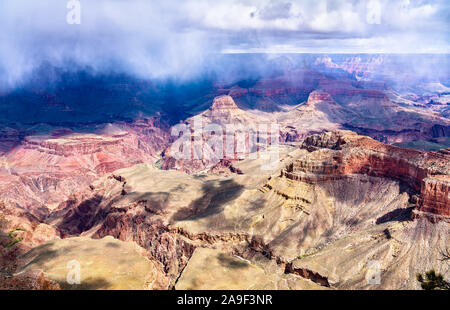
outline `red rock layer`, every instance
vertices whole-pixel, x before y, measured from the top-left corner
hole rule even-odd
[[[17,146],[0,159],[0,201],[17,205],[29,210],[38,208],[44,205],[50,207],[68,198],[70,194],[79,190],[100,176],[118,169],[128,167],[138,163],[153,163],[159,155],[158,153],[167,145],[169,138],[168,129],[161,124],[157,118],[146,118],[130,123],[119,123],[111,124],[99,129],[95,134],[75,133],[67,134],[67,132],[55,131],[46,136],[28,136]]]
[[[0,290],[61,290],[59,285],[56,281],[46,279],[44,273],[39,270],[33,270],[28,272],[22,273],[12,276],[7,276],[0,274]]]
[[[374,140],[368,137],[359,136],[352,132],[342,131],[338,132],[330,132],[308,137],[301,146],[311,152],[289,165],[282,171],[282,175],[291,179],[313,183],[340,179],[350,174],[366,174],[371,176],[391,178],[403,181],[416,191],[420,192],[420,198],[417,207],[419,211],[450,217],[450,201],[449,197],[450,177],[450,155],[446,152],[424,152],[387,145]]]
[[[450,191],[450,176],[447,175],[428,177],[422,180],[421,193],[421,197],[419,201],[419,206],[418,210],[424,212],[428,212],[445,216],[450,218],[450,201],[449,197]]]

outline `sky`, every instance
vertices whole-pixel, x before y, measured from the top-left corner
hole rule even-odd
[[[450,3],[446,0],[431,1],[413,0],[304,0],[278,1],[260,0],[169,0],[162,1],[136,0],[0,0],[0,82],[4,85],[14,85],[30,74],[43,63],[69,68],[88,66],[99,71],[118,70],[144,77],[164,77],[169,76],[188,77],[201,69],[209,55],[222,53],[450,53],[449,25],[450,21]],[[79,14],[74,8],[73,1],[80,4]]]

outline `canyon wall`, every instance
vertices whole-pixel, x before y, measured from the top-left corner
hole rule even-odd
[[[450,156],[446,151],[434,152],[423,152],[409,149],[405,149],[383,144],[368,137],[359,136],[352,132],[344,131],[330,132],[312,136],[305,139],[302,147],[311,152],[291,163],[280,174],[290,179],[313,183],[341,179],[352,174],[364,174],[372,176],[389,178],[399,180],[405,184],[412,190],[411,194],[418,193],[419,197],[417,204],[418,211],[446,217],[450,217],[450,200],[448,195],[450,186]]]

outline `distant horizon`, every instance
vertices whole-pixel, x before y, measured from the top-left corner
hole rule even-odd
[[[196,74],[201,71],[208,56],[218,54],[248,54],[285,55],[289,54],[394,55],[450,55],[450,43],[448,34],[450,5],[448,1],[442,0],[429,1],[343,0],[298,1],[294,0],[273,1],[263,0],[192,0],[178,1],[168,0],[163,2],[136,0],[118,1],[48,0],[41,2],[22,0],[2,0],[0,4],[0,84],[14,85],[24,79],[43,63],[48,62],[57,67],[92,67],[99,71],[119,70],[148,78],[164,78],[169,76],[182,79]]]
[[[240,51],[231,51],[229,52],[222,52],[218,54],[225,54],[223,55],[232,54],[288,54],[298,54],[315,55],[319,54],[330,55],[340,55],[344,54],[353,55],[374,55],[378,54],[385,55],[450,55],[450,51],[448,52],[416,52],[418,53],[410,52],[292,52],[294,51],[278,52],[272,51],[266,52],[262,52]]]

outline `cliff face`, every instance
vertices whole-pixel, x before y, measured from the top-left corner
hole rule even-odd
[[[446,188],[427,179],[445,180],[449,161],[445,152],[429,153],[392,147],[348,131],[337,131],[309,136],[301,147],[285,146],[286,150],[281,153],[278,165],[271,170],[257,170],[263,159],[246,159],[238,162],[224,161],[212,171],[227,172],[225,176],[212,173],[190,175],[177,171],[165,171],[146,164],[140,164],[109,173],[73,195],[44,217],[45,227],[51,227],[64,239],[79,236],[101,239],[108,235],[125,242],[133,241],[146,251],[142,254],[158,266],[156,276],[169,286],[186,285],[191,278],[211,281],[195,274],[216,274],[239,256],[262,268],[258,274],[273,274],[276,288],[286,287],[280,279],[294,279],[293,274],[306,278],[287,287],[308,288],[307,283],[335,288],[418,288],[415,274],[433,267],[441,273],[446,264],[439,261],[439,249],[448,244],[448,204],[445,194]],[[381,286],[372,286],[365,281],[367,263],[376,259],[383,267]],[[201,248],[215,249],[211,264],[198,264],[204,259],[197,256]],[[221,283],[227,283],[238,274],[231,270],[230,278],[211,277]],[[249,286],[259,287],[257,281],[250,276],[247,280]]]
[[[179,209],[188,208],[189,203],[198,199],[201,194],[201,182],[193,180],[178,182],[183,176],[181,172],[159,170],[144,163],[130,168],[119,170],[114,173],[103,177],[92,183],[90,188],[74,195],[68,200],[60,204],[48,217],[47,222],[61,230],[64,237],[77,236],[81,234],[97,239],[110,236],[123,241],[133,241],[147,250],[146,256],[158,261],[164,265],[164,271],[173,281],[185,265],[195,248],[194,244],[169,228],[169,221]],[[142,191],[142,195],[135,194]]]
[[[422,181],[421,190],[421,196],[419,202],[418,210],[422,212],[428,212],[444,216],[450,219],[450,200],[449,196],[450,190],[450,176],[446,175],[436,175],[436,176],[424,178]]]
[[[60,232],[55,228],[42,222],[48,214],[48,209],[44,208],[37,208],[32,210],[28,210],[0,202],[0,270],[8,272],[15,269],[17,265],[17,259],[31,249],[47,241],[60,238]],[[1,271],[0,273],[0,284],[1,282]]]
[[[237,104],[246,111],[255,110],[280,114],[274,118],[284,127],[290,126],[292,130],[283,130],[283,141],[298,141],[310,134],[340,129],[349,129],[363,135],[367,135],[386,143],[405,143],[418,140],[431,141],[441,137],[448,137],[450,124],[444,113],[436,113],[433,109],[408,98],[411,93],[420,93],[420,89],[410,89],[404,94],[402,90],[398,90],[394,87],[404,83],[400,80],[396,86],[384,79],[393,72],[383,71],[384,60],[381,56],[365,59],[357,57],[342,60],[337,69],[332,61],[324,57],[317,60],[316,66],[320,67],[313,70],[304,69],[291,72],[279,77],[270,79],[262,79],[247,88],[236,85],[220,89],[220,94],[227,94],[233,97]],[[380,78],[373,80],[367,78],[374,75],[380,74]],[[316,96],[319,94],[328,94],[331,98]],[[401,71],[392,77],[396,81]],[[317,105],[310,105],[315,101],[323,101]],[[424,109],[415,109],[417,105],[422,105]],[[339,78],[329,78],[339,73]],[[328,104],[334,102],[333,106]]]
[[[330,132],[309,137],[303,143],[302,147],[310,152],[289,165],[282,171],[282,175],[290,179],[313,183],[341,179],[348,175],[355,174],[364,174],[377,177],[392,178],[406,183],[412,190],[420,193],[417,209],[422,212],[427,212],[446,217],[450,215],[450,200],[448,194],[449,189],[450,157],[446,152],[423,152],[386,145],[367,137],[359,136],[351,132],[341,131],[339,132]]]
[[[18,205],[24,208],[37,208],[44,205],[50,209],[67,198],[73,193],[86,186],[97,178],[109,172],[143,162],[153,163],[159,156],[158,152],[168,143],[168,131],[156,120],[151,118],[136,121],[132,123],[124,123],[110,124],[100,128],[93,133],[71,133],[67,131],[55,130],[47,135],[37,135],[24,137],[17,146],[5,154],[0,160],[0,201]]]
[[[32,270],[21,274],[13,276],[7,276],[0,274],[0,290],[61,290],[60,285],[55,281],[47,279],[44,274],[41,270]]]
[[[190,158],[176,158],[173,147],[167,148],[164,153],[162,169],[176,169],[190,173],[209,169],[218,163],[220,159],[236,160],[240,157],[246,157],[249,153],[248,149],[250,128],[258,129],[275,123],[279,129],[279,142],[300,142],[304,139],[313,139],[310,135],[323,132],[351,128],[385,142],[391,143],[414,140],[427,139],[434,135],[446,135],[436,128],[433,135],[431,128],[435,128],[433,116],[426,116],[430,120],[420,126],[418,120],[408,114],[406,110],[393,103],[382,91],[356,88],[350,82],[334,81],[322,78],[319,84],[320,89],[310,92],[305,102],[278,112],[272,113],[263,112],[255,109],[240,109],[230,95],[217,96],[213,101],[210,108],[199,114],[186,120],[185,124],[191,137],[183,143],[183,148],[190,147]],[[408,174],[409,164],[404,162],[401,156],[419,156],[413,151],[403,151],[402,155],[392,157],[382,155],[390,152],[395,149],[386,147],[381,144],[375,144],[371,142],[367,144],[375,154],[364,158],[347,158],[349,162],[354,161],[353,165],[347,165],[347,169],[361,170],[365,162],[373,169],[369,174],[382,176],[384,172],[376,170],[390,169],[376,166],[380,164],[398,170],[397,176],[404,179]],[[205,146],[210,139],[223,137],[222,151],[222,157],[217,160],[211,160],[212,154]],[[224,150],[236,149],[238,142],[236,136],[240,134],[246,141],[245,150],[240,155],[238,151],[225,154]],[[421,180],[426,176],[422,170],[418,169],[414,188],[420,189]],[[220,131],[218,136],[212,138],[211,129]],[[227,146],[227,141],[235,142]],[[172,137],[172,141],[179,137]]]
[[[219,96],[214,99],[212,105],[209,110],[205,116],[212,115],[223,121],[231,121],[230,117],[235,116],[242,114],[243,111],[240,110],[235,103],[232,97],[224,95],[225,96]]]
[[[268,113],[255,110],[244,110],[238,107],[231,96],[225,95],[217,97],[213,100],[211,107],[202,113],[185,121],[186,126],[191,137],[183,143],[183,149],[190,146],[190,158],[176,158],[174,144],[165,150],[162,169],[175,169],[190,173],[211,169],[222,160],[235,160],[247,158],[249,153],[264,150],[270,142],[264,141],[263,136],[271,137],[271,130],[276,130],[277,138],[279,143],[288,142],[298,142],[312,133],[317,133],[329,129],[337,129],[341,128],[340,122],[345,118],[345,114],[340,107],[326,91],[313,91],[309,96],[306,103],[282,112],[274,113]],[[212,136],[209,132],[213,127],[220,132],[214,133],[218,139],[222,138],[220,157],[216,160],[207,146],[208,141],[212,141]],[[258,143],[256,140],[259,135]]]
[[[266,114],[258,114],[243,110],[238,107],[231,96],[224,95],[215,97],[209,109],[185,121],[186,126],[183,135],[186,139],[176,141],[164,151],[164,160],[162,166],[163,169],[174,169],[190,173],[207,170],[215,166],[222,160],[235,160],[241,157],[246,157],[249,153],[249,132],[250,128],[257,129],[259,125],[264,124],[266,125],[270,123],[270,117]],[[238,147],[238,143],[244,144]]]

